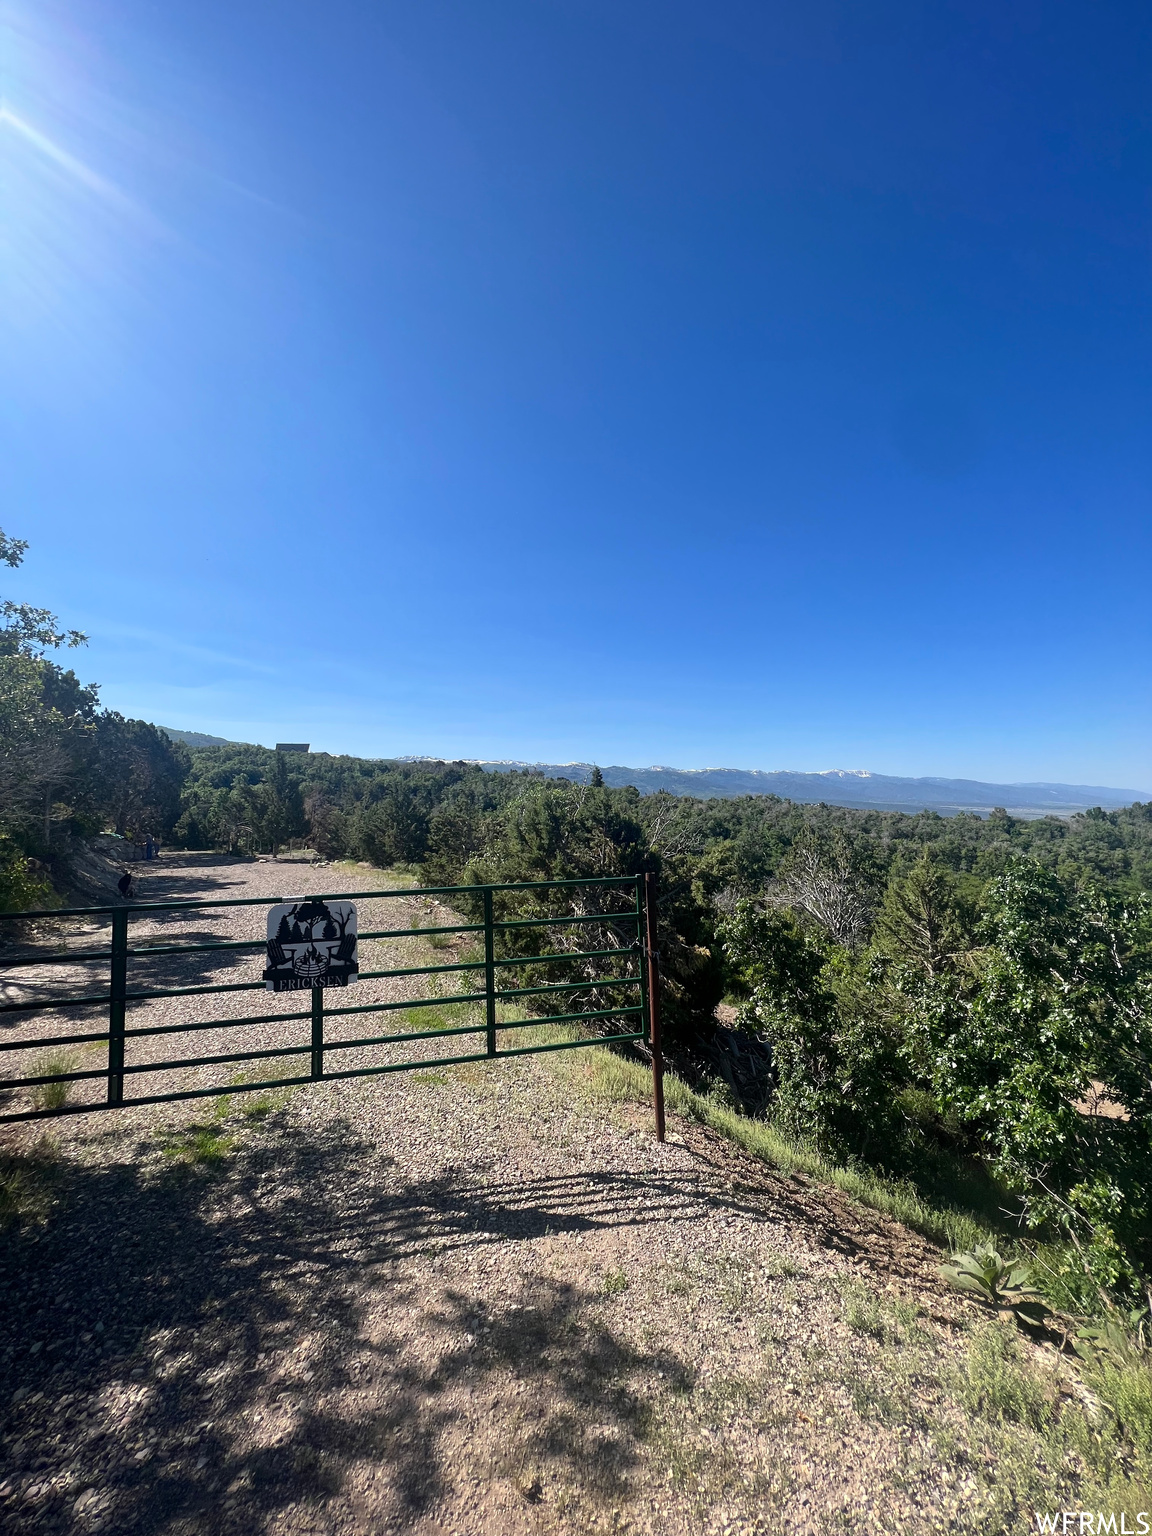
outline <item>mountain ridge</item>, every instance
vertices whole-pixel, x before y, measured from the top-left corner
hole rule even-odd
[[[866,769],[831,769],[814,772],[794,770],[752,770],[723,768],[679,769],[658,765],[640,769],[611,764],[600,769],[609,787],[632,785],[645,794],[665,790],[673,794],[725,799],[745,794],[769,794],[808,803],[821,801],[856,808],[910,812],[933,809],[943,815],[970,812],[987,815],[997,808],[1028,819],[1046,815],[1068,816],[1094,808],[1115,809],[1152,798],[1152,791],[1099,786],[1030,781],[1006,784],[939,776],[909,777],[879,774]],[[590,763],[548,764],[509,760],[469,760],[491,771],[530,771],[587,783],[594,769]]]

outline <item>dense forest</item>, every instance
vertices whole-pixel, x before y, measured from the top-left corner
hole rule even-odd
[[[1058,820],[875,812],[757,797],[705,801],[542,777],[532,772],[494,773],[460,762],[392,762],[224,745],[190,751],[151,725],[99,709],[97,692],[48,655],[84,641],[42,610],[6,602],[0,632],[0,897],[9,911],[50,901],[75,839],[109,828],[131,839],[153,834],[171,846],[253,854],[304,841],[324,857],[403,867],[429,887],[656,872],[660,883],[665,1019],[673,1058],[682,1071],[828,1154],[920,1180],[934,1166],[965,1167],[987,1181],[991,1199],[1030,1232],[1058,1231],[1070,1240],[1093,1284],[1135,1293],[1152,1259],[1152,804]],[[563,911],[561,896],[503,896],[503,909]],[[730,1070],[738,1039],[754,1047],[752,1078]],[[582,892],[582,913],[611,913],[614,896]],[[0,559],[18,565],[24,545],[0,535]],[[721,999],[734,1008],[734,1032],[716,1023]]]
[[[987,1195],[1029,1231],[1060,1230],[1074,1239],[1094,1284],[1134,1292],[1148,1267],[1152,1162],[1152,804],[1061,820],[868,812],[759,797],[708,802],[518,774],[493,774],[463,763],[399,763],[216,747],[195,752],[173,836],[191,845],[264,846],[297,835],[326,855],[410,866],[424,884],[439,885],[658,872],[666,1019],[676,1064],[831,1155],[921,1178],[933,1163],[968,1167],[989,1180]],[[762,1069],[752,1084],[729,1073],[714,1007],[724,996],[736,1007],[737,1027],[759,1045]]]

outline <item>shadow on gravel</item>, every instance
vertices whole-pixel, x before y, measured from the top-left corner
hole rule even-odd
[[[611,1500],[640,1456],[650,1425],[641,1381],[690,1386],[682,1363],[662,1351],[638,1352],[607,1328],[598,1295],[539,1279],[514,1299],[482,1305],[426,1272],[439,1252],[553,1233],[683,1217],[708,1199],[744,1208],[740,1197],[685,1175],[528,1177],[485,1188],[463,1173],[432,1184],[410,1184],[348,1124],[327,1123],[316,1132],[276,1115],[215,1169],[168,1163],[141,1145],[130,1160],[112,1132],[89,1143],[88,1161],[60,1165],[57,1204],[45,1224],[0,1234],[0,1530],[182,1535],[220,1531],[405,1531],[450,1493],[474,1458],[476,1419],[510,1410],[518,1434],[494,1464],[513,1482],[544,1466]],[[530,1479],[519,1486],[525,1502],[540,1496]],[[427,1259],[423,1279],[413,1276],[419,1254]]]
[[[62,996],[108,996],[108,959],[85,962],[80,976],[63,976],[59,958],[70,949],[106,949],[110,941],[110,918],[103,916],[93,919],[52,919],[0,949],[0,1000],[9,1003],[50,1003]],[[227,855],[183,855],[159,865],[133,866],[140,901],[227,899],[235,886],[246,888],[246,882],[222,879],[215,872],[219,866],[233,866],[238,862]],[[219,968],[251,967],[258,950],[133,957],[129,965],[129,990],[201,985]],[[132,914],[129,924],[129,945],[198,944],[216,942],[227,936],[203,924],[202,914],[195,910]],[[58,1008],[52,1011],[63,1032],[104,1027],[99,1005],[89,1009]],[[24,1013],[0,1014],[0,1027],[11,1032],[27,1021]],[[140,924],[148,924],[148,936],[141,937]],[[0,931],[0,942],[9,936]]]

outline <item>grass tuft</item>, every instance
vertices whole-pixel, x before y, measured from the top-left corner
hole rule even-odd
[[[1050,1390],[1021,1359],[1015,1326],[988,1321],[975,1331],[955,1384],[956,1396],[969,1412],[996,1423],[1016,1423],[1043,1432],[1052,1424],[1053,1412]]]
[[[261,1122],[286,1107],[295,1090],[288,1087],[257,1093],[254,1098],[247,1098],[241,1102],[241,1114],[250,1121]]]
[[[231,1113],[231,1095],[225,1093],[214,1100],[211,1117],[163,1135],[161,1150],[165,1159],[182,1165],[213,1167],[221,1165],[226,1159],[234,1144],[235,1138],[224,1130],[223,1123]]]
[[[79,1070],[80,1058],[76,1051],[58,1048],[42,1052],[33,1060],[30,1075],[41,1076],[52,1074],[64,1075]],[[67,1080],[36,1085],[29,1091],[34,1107],[41,1111],[58,1111],[65,1107],[70,1099],[73,1084]]]
[[[0,1230],[9,1226],[40,1221],[45,1218],[52,1203],[54,1187],[60,1170],[59,1158],[54,1143],[43,1136],[39,1141],[26,1148],[0,1151]]]
[[[1134,1346],[1128,1349],[1107,1351],[1087,1363],[1083,1372],[1086,1383],[1114,1414],[1117,1426],[1131,1444],[1136,1462],[1145,1478],[1152,1481],[1152,1351]]]

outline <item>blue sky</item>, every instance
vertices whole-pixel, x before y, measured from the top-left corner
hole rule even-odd
[[[356,752],[819,769],[1151,785],[1150,624],[1152,13],[1141,3],[765,3],[622,0],[164,0],[0,0],[0,522],[33,548],[3,591],[50,606],[92,635],[78,669],[122,712],[232,737]]]

